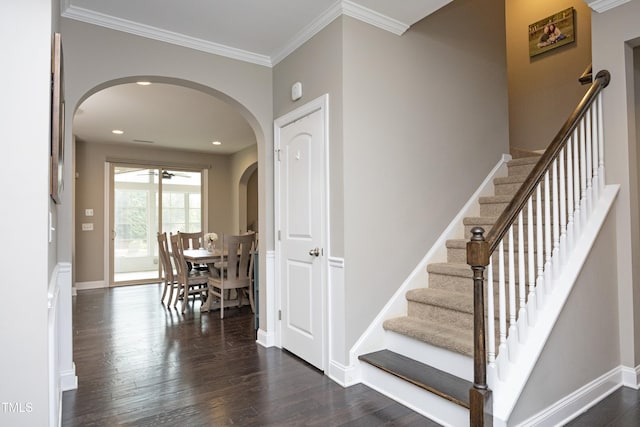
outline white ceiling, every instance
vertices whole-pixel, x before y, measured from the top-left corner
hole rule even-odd
[[[82,21],[269,67],[273,66],[339,16],[344,14],[400,35],[414,23],[453,0],[180,0],[61,0],[63,17]],[[144,87],[133,84],[126,84],[106,89],[89,97],[80,107],[74,119],[74,134],[81,139],[91,142],[123,142],[227,154],[238,151],[255,143],[255,136],[247,123],[237,112],[221,101],[209,95],[191,89],[155,83]],[[125,133],[119,136],[111,134],[111,129],[122,129]],[[210,144],[214,140],[220,140],[224,144],[216,148]]]

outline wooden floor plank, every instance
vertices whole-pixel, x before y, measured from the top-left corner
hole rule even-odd
[[[274,348],[264,348],[256,344],[253,315],[248,307],[226,309],[224,320],[219,320],[219,312],[199,313],[200,302],[190,303],[184,315],[160,304],[161,289],[160,285],[142,285],[118,288],[79,291],[73,303],[74,360],[79,383],[78,389],[63,393],[62,425],[66,427],[83,426],[228,426],[376,426],[383,425],[406,426],[437,426],[437,424],[361,384],[344,389],[311,366],[285,351]]]

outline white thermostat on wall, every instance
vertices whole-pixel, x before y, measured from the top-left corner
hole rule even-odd
[[[302,86],[301,82],[297,82],[292,85],[291,92],[291,97],[292,101],[296,101],[302,97]]]

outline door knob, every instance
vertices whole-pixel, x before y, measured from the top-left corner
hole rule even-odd
[[[318,257],[319,256],[321,251],[320,250],[317,246],[316,248],[312,249],[309,251],[309,255],[312,256]]]

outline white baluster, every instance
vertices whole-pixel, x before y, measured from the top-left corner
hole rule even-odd
[[[510,361],[515,361],[517,340],[516,315],[517,311],[516,304],[515,261],[513,224],[509,227],[508,238],[508,268],[509,280],[508,284],[509,306],[509,328],[508,332],[509,358]]]
[[[550,184],[550,175],[548,170],[544,177],[545,188],[544,189],[544,220],[545,242],[545,263],[544,267],[545,281],[545,290],[548,295],[552,290],[552,285],[551,281],[552,273],[552,240],[551,233],[552,227],[550,195],[552,191]]]
[[[542,222],[543,216],[541,191],[542,183],[538,183],[536,190],[536,212],[537,224],[536,231],[537,243],[536,247],[537,253],[537,275],[536,284],[537,306],[541,308],[544,304],[545,287],[544,282],[544,257],[543,234],[543,224]]]
[[[573,146],[574,168],[573,174],[574,190],[574,240],[580,232],[582,225],[581,218],[580,199],[581,201],[580,184],[580,162],[579,139],[578,127],[575,128],[573,135]]]
[[[586,173],[587,168],[586,161],[586,157],[585,126],[585,122],[583,118],[580,123],[580,177],[581,191],[580,212],[581,216],[580,219],[581,225],[586,223],[587,215],[587,210],[586,201],[587,197],[586,193],[587,187],[586,180],[587,182]]]
[[[573,180],[573,138],[570,138],[567,143],[567,181],[566,185],[567,191],[567,235],[566,248],[567,252],[573,250],[574,224],[574,219]]]
[[[529,291],[527,308],[528,318],[528,322],[530,325],[534,325],[536,321],[536,312],[537,306],[536,302],[535,273],[535,263],[534,259],[535,255],[535,241],[533,223],[534,223],[533,208],[533,198],[529,197],[527,204],[527,213],[528,219],[527,230],[528,240],[527,238],[528,252],[528,275],[529,279],[528,281]]]
[[[585,143],[586,165],[586,184],[587,188],[586,192],[587,210],[587,217],[590,217],[592,208],[592,178],[591,180],[592,172],[592,137],[591,116],[587,110],[587,112],[584,119],[585,123]]]
[[[524,218],[523,211],[520,211],[518,218],[518,274],[519,296],[518,327],[518,337],[521,343],[526,340],[526,332],[528,325],[527,319],[526,298],[525,266],[526,264],[524,250]]]
[[[490,257],[487,272],[488,279],[487,288],[487,327],[488,349],[488,362],[490,367],[494,368],[495,366],[496,354],[495,331],[495,310],[494,291],[492,261],[492,257]]]
[[[559,268],[560,264],[559,260],[560,246],[560,232],[559,209],[559,205],[558,188],[559,184],[558,179],[558,163],[555,159],[552,164],[552,201],[551,199],[552,207],[552,233],[553,237],[552,244],[553,245],[552,252],[552,268],[554,277],[559,274]]]
[[[594,103],[590,108],[591,119],[592,129],[592,167],[591,177],[592,189],[592,200],[594,204],[599,198],[599,189],[598,168],[599,164],[598,143],[598,130],[599,124],[597,120],[597,113],[596,104]]]
[[[559,158],[559,190],[560,212],[560,258],[558,264],[563,266],[566,262],[567,252],[567,223],[566,200],[567,196],[566,191],[566,185],[567,183],[565,175],[565,150],[564,148],[560,151]]]
[[[601,192],[604,187],[605,180],[604,173],[605,173],[604,166],[604,143],[603,128],[604,124],[603,120],[602,101],[602,93],[600,93],[597,98],[598,122],[598,138],[599,160],[599,185]]]
[[[504,259],[504,239],[499,242],[498,254],[499,262],[498,260],[499,288],[498,290],[499,294],[499,346],[498,355],[504,363],[499,363],[498,372],[500,379],[505,379],[507,374],[507,369],[509,357],[507,345],[506,307]]]

